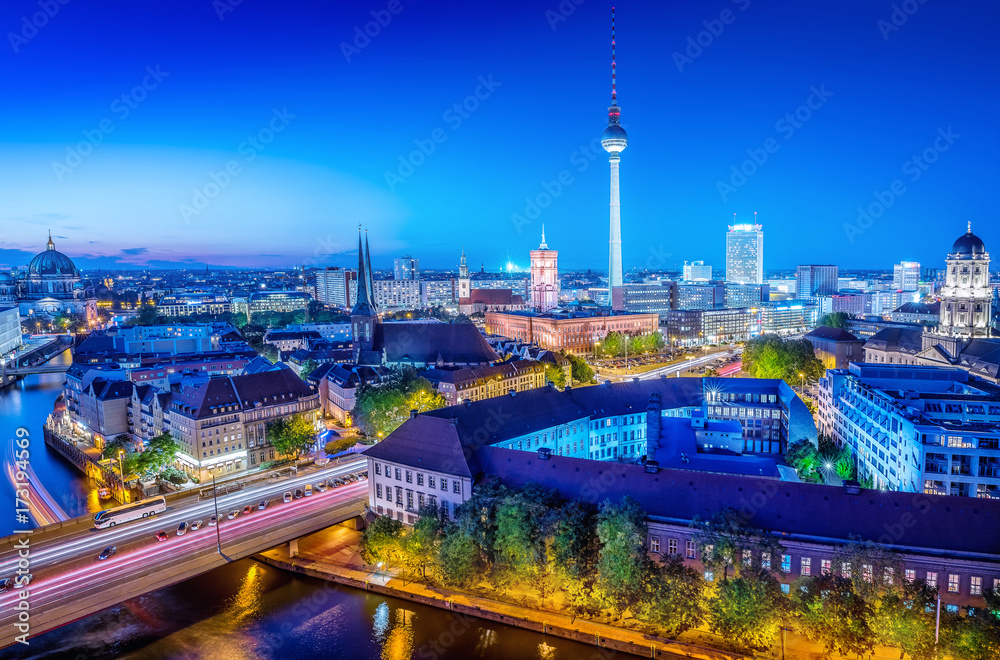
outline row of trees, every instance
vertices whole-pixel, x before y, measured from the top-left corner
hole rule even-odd
[[[355,404],[351,414],[355,426],[368,438],[383,438],[400,426],[408,417],[411,410],[415,409],[422,412],[444,407],[446,402],[429,381],[419,376],[413,367],[395,367],[386,378],[375,384],[362,383],[358,386]]]
[[[636,355],[641,353],[662,350],[666,345],[662,333],[656,332],[634,336],[618,332],[609,332],[602,340],[595,345],[595,354],[599,357],[625,357],[626,351],[630,355]]]
[[[267,438],[278,453],[282,455],[298,458],[300,453],[307,450],[316,440],[316,431],[311,421],[304,415],[295,415],[288,417],[278,418],[268,423],[266,427]]]
[[[766,334],[746,341],[742,357],[742,370],[753,378],[772,378],[783,379],[790,385],[798,386],[803,379],[808,382],[817,380],[824,375],[825,369],[822,362],[815,356],[812,344],[806,339],[793,340],[784,339],[776,335]]]
[[[567,501],[556,492],[533,484],[514,490],[488,479],[456,510],[454,521],[441,518],[433,507],[425,507],[411,529],[388,517],[378,517],[364,533],[360,552],[367,563],[386,563],[412,577],[461,589],[482,590],[500,596],[513,589],[534,594],[578,615],[632,618],[651,631],[670,638],[703,626],[716,633],[734,650],[751,653],[773,647],[783,626],[790,626],[831,652],[869,654],[877,644],[895,646],[915,660],[934,658],[936,590],[921,581],[904,581],[902,566],[895,555],[872,543],[853,542],[839,548],[834,560],[835,574],[814,567],[813,575],[800,578],[782,589],[784,548],[773,535],[752,527],[740,513],[730,509],[691,524],[705,573],[685,564],[679,555],[665,553],[654,559],[646,552],[646,513],[629,497],[596,505],[582,500]],[[940,651],[950,653],[955,660],[986,660],[1000,655],[1000,599],[990,592],[986,607],[962,617],[942,611]]]

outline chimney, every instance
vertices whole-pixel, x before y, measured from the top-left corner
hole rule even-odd
[[[516,396],[516,390],[512,388],[510,389],[509,390],[509,396],[513,398],[514,397]]]
[[[572,386],[568,384],[564,387],[564,392],[571,392],[572,390]]]
[[[849,480],[844,482],[844,490],[845,494],[852,495],[860,495],[861,488],[859,482],[854,480]]]
[[[464,403],[467,408],[471,408],[472,403],[471,399],[466,399],[464,402]]]
[[[537,456],[538,460],[549,460],[551,453],[551,449],[543,447],[538,449]]]
[[[640,381],[639,377],[633,377],[633,379],[632,379],[634,383],[639,383]]]
[[[410,418],[414,418],[417,416],[418,412],[418,410],[416,409],[411,409],[409,413]]]
[[[660,445],[660,435],[662,423],[661,417],[662,405],[662,400],[659,392],[652,392],[650,396],[646,411],[647,458],[647,462],[654,459],[656,450]]]
[[[647,460],[644,465],[644,472],[654,474],[658,473],[659,469],[658,461],[652,460]]]

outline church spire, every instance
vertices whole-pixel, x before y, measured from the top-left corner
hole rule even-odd
[[[52,242],[51,230],[49,230],[48,235],[48,240],[46,246],[47,250],[55,250],[55,247],[53,241]]]
[[[352,316],[375,316],[377,313],[373,306],[369,286],[370,280],[365,252],[359,226],[358,249],[358,261],[357,280],[355,303],[351,313]]]

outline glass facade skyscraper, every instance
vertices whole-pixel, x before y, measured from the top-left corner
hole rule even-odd
[[[761,224],[737,224],[728,226],[726,245],[726,282],[744,284],[763,284],[763,245],[764,237]]]

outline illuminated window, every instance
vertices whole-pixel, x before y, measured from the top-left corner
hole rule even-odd
[[[948,579],[948,589],[949,593],[959,593],[959,582],[960,578],[958,574],[949,574]]]

